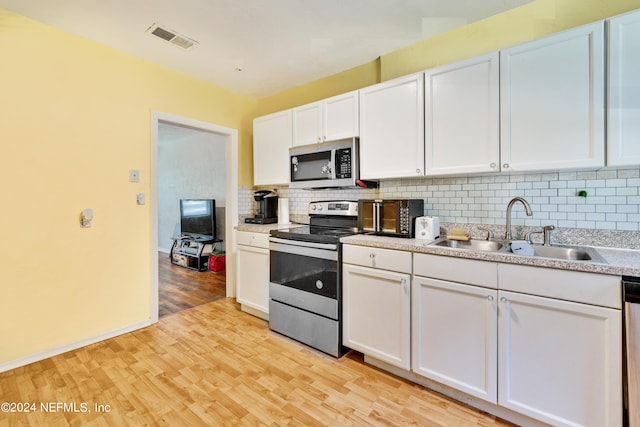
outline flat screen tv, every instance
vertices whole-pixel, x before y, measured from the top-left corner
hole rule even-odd
[[[180,214],[181,234],[184,235],[202,239],[216,239],[216,223],[215,200],[209,199],[182,199],[180,202]]]

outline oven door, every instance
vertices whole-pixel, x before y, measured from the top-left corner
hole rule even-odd
[[[339,316],[339,273],[338,248],[336,244],[328,244],[296,241],[270,237],[270,299],[337,320]]]

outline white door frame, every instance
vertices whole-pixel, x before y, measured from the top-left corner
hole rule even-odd
[[[225,165],[226,175],[225,230],[226,272],[226,297],[235,297],[235,237],[233,231],[238,224],[238,130],[171,114],[152,110],[151,115],[151,162],[150,166],[151,184],[150,194],[151,222],[151,277],[152,281],[151,298],[151,321],[158,322],[159,299],[158,254],[158,130],[160,122],[186,127],[223,136],[225,140]]]

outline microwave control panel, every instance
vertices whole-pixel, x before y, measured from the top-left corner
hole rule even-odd
[[[335,156],[336,167],[335,169],[336,173],[335,177],[338,179],[345,178],[352,178],[352,148],[345,148],[343,149],[336,149]]]

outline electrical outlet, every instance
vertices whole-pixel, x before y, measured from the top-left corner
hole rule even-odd
[[[140,193],[136,193],[136,198],[138,206],[139,205],[144,205],[146,201],[145,194],[144,192],[138,192]]]
[[[139,170],[135,169],[130,169],[129,172],[129,182],[139,182]]]

